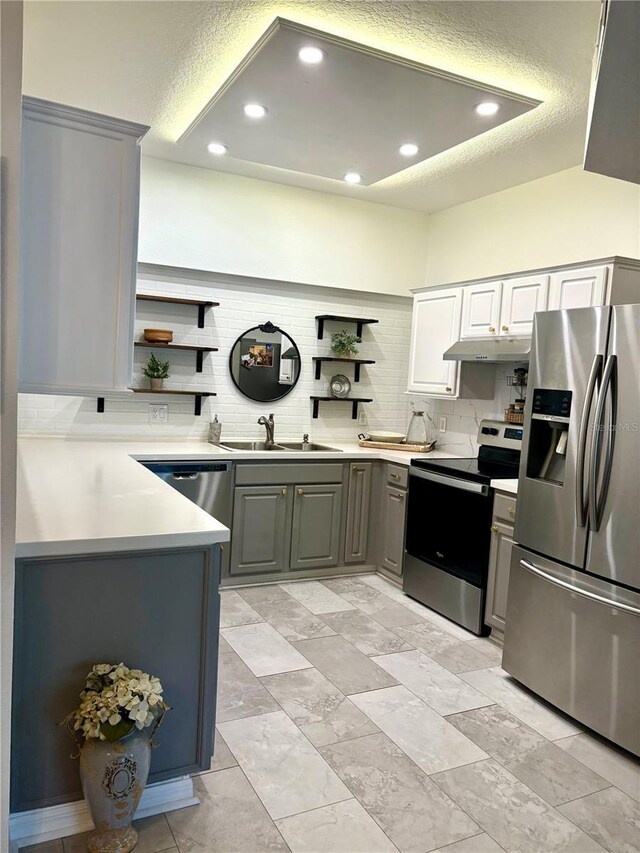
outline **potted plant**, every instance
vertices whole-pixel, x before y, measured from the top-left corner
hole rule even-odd
[[[145,367],[143,369],[143,374],[149,378],[151,390],[161,390],[163,386],[163,380],[168,378],[170,365],[169,361],[160,361],[152,352]]]
[[[363,342],[360,336],[348,333],[344,329],[331,335],[331,350],[337,356],[343,358],[349,358],[358,354],[358,350],[356,344]]]
[[[137,843],[137,832],[131,825],[148,777],[153,737],[168,707],[163,698],[163,689],[159,679],[137,669],[130,669],[122,663],[116,664],[97,664],[88,674],[84,690],[80,694],[81,704],[62,721],[77,743],[78,750],[72,757],[80,757],[80,774],[83,793],[91,811],[95,827],[87,841],[88,850],[97,853],[108,850],[128,853]],[[143,731],[151,726],[150,735]]]

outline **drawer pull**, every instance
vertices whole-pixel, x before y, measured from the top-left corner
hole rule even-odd
[[[297,491],[298,495],[302,495],[304,494],[304,490],[302,488],[298,488]]]
[[[286,496],[288,492],[287,488],[282,488],[281,490],[281,494],[284,496]]]
[[[514,515],[516,510],[515,507],[508,507],[507,510],[508,513],[512,515]]]
[[[403,493],[398,493],[397,495],[397,499],[401,501],[404,501],[405,497],[405,494]]]
[[[494,533],[498,533],[498,528],[496,525],[492,525],[491,527],[491,531]]]
[[[364,472],[366,469],[362,467],[359,467],[354,465],[353,467],[352,465],[352,471],[355,472]]]
[[[399,474],[393,472],[389,475],[391,479],[400,480],[401,478]]]

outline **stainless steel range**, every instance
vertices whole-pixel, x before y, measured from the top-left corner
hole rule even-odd
[[[524,427],[497,421],[482,420],[478,432],[479,453],[477,458],[445,459],[411,459],[403,588],[408,595],[479,635],[488,633],[484,626],[484,609],[490,548],[493,499],[492,479],[517,479]]]

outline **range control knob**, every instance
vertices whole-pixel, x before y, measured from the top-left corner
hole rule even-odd
[[[485,435],[498,435],[499,431],[497,428],[489,427],[482,427],[481,432]]]

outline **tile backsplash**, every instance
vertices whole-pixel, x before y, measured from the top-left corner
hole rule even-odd
[[[373,397],[373,402],[363,406],[370,427],[405,430],[409,413],[406,387],[412,300],[402,297],[230,277],[179,271],[141,266],[138,292],[209,299],[221,304],[207,311],[204,330],[197,327],[197,310],[193,306],[137,301],[136,340],[141,340],[143,327],[173,328],[175,343],[188,343],[218,347],[218,351],[204,356],[203,373],[195,373],[195,352],[170,351],[162,354],[171,361],[171,377],[164,382],[166,388],[213,390],[218,396],[203,400],[202,416],[194,416],[194,398],[135,395],[130,398],[106,397],[104,414],[96,412],[96,398],[20,394],[19,425],[21,434],[79,437],[119,437],[205,439],[210,419],[216,412],[223,425],[223,437],[262,437],[263,429],[256,422],[260,415],[275,412],[276,436],[300,439],[305,431],[313,438],[355,439],[365,428],[352,419],[350,403],[320,403],[319,419],[312,419],[310,395],[327,393],[329,380],[334,373],[344,373],[352,382],[352,396]],[[289,395],[275,403],[258,403],[243,397],[232,382],[228,370],[229,353],[236,339],[249,328],[270,320],[292,336],[301,352],[302,370],[299,382]],[[323,341],[317,340],[315,315],[328,314],[377,318],[380,322],[364,327],[359,356],[374,359],[376,363],[362,368],[361,382],[353,384],[353,366],[324,363],[320,380],[315,380],[312,356],[330,353],[330,333],[342,327],[341,323],[327,323]],[[144,387],[149,382],[140,372],[151,350],[135,348],[133,385]],[[149,404],[168,404],[168,423],[150,424]]]

